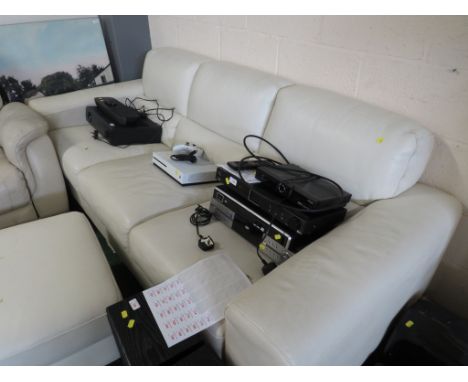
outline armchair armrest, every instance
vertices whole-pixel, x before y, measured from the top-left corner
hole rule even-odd
[[[409,300],[423,292],[429,282],[458,223],[462,212],[461,204],[452,196],[422,184],[418,184],[396,198],[374,202],[328,234],[316,241],[242,293],[227,306],[226,313],[226,357],[235,364],[250,365],[275,364],[310,365],[353,365],[362,364],[379,343],[392,319]]]
[[[25,177],[31,191],[33,193],[36,185],[33,174],[28,161],[26,150],[29,144],[47,133],[48,125],[45,119],[40,115],[27,106],[21,103],[11,103],[4,106],[0,111],[0,145],[3,149],[8,161],[21,170]]]
[[[96,87],[94,88],[80,90],[64,94],[33,99],[28,101],[28,105],[47,119],[52,129],[64,127],[82,125],[87,123],[85,116],[85,106],[94,105],[94,98],[101,96],[113,97],[118,99],[131,98],[143,95],[142,79],[135,80]]]

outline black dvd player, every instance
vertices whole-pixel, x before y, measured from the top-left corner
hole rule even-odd
[[[308,235],[313,234],[323,226],[335,226],[343,220],[346,214],[346,209],[342,207],[335,208],[325,211],[311,213],[302,211],[296,204],[293,204],[273,192],[261,182],[252,183],[242,180],[236,172],[224,167],[218,167],[217,172],[217,179],[231,192],[237,195],[244,200],[253,204],[260,211],[269,218],[280,224],[295,233],[301,235]]]
[[[316,239],[335,227],[341,220],[333,220],[327,219],[317,220],[315,230],[312,234],[306,235],[300,235],[273,221],[255,206],[232,193],[227,185],[222,185],[215,188],[210,205],[210,211],[213,216],[225,224],[239,234],[258,248],[260,253],[265,257],[267,257],[276,264],[283,262]]]

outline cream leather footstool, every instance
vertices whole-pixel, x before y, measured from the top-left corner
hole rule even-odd
[[[0,230],[0,365],[45,365],[50,364],[99,365],[108,364],[119,357],[107,320],[105,308],[121,299],[121,295],[105,257],[90,225],[83,214],[73,212]]]

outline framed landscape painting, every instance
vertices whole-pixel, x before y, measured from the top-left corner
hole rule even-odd
[[[17,101],[22,102],[27,99],[58,94],[97,86],[113,82],[114,77],[98,16],[84,18],[5,25],[0,25],[0,86],[7,102]]]

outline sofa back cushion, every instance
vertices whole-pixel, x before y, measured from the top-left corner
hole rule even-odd
[[[203,148],[208,159],[213,162],[219,164],[229,161],[236,161],[248,155],[242,145],[213,132],[191,120],[187,118],[182,118],[179,122],[176,130],[174,143],[178,143],[191,142]]]
[[[187,117],[214,133],[240,145],[245,135],[250,134],[262,135],[271,112],[278,90],[290,83],[281,78],[242,66],[224,62],[211,61],[201,65],[195,77],[191,90]]]
[[[433,145],[433,136],[428,130],[407,118],[360,101],[321,89],[303,86],[292,86],[279,91],[264,137],[280,148],[290,161],[309,170],[337,181],[344,189],[352,194],[354,200],[366,202],[393,197],[413,186],[421,176],[427,164]],[[263,143],[259,152],[272,156],[272,151]]]
[[[175,107],[177,112],[184,116],[187,114],[188,101],[193,79],[201,63],[211,60],[209,58],[193,53],[173,48],[159,48],[148,52],[145,59],[142,78],[145,96],[152,99],[156,99],[163,105],[167,107]]]

